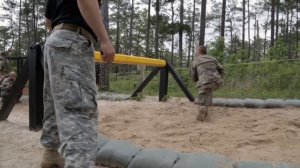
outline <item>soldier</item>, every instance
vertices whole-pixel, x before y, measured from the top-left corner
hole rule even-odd
[[[8,71],[8,62],[7,57],[8,59],[9,53],[12,51],[10,50],[2,52],[0,54],[0,70],[1,74],[3,73],[7,73]]]
[[[197,120],[204,121],[208,114],[208,107],[212,105],[212,92],[219,88],[221,85],[223,81],[224,71],[222,67],[214,57],[206,55],[207,53],[206,47],[202,46],[196,48],[196,56],[192,64],[191,69],[191,75],[193,79],[194,82],[197,82],[196,86],[197,86],[199,93],[198,97],[195,102],[195,104],[199,104],[198,113]]]
[[[43,159],[41,163],[42,168],[62,167],[69,168],[94,168],[95,166],[97,143],[98,114],[96,97],[97,93],[95,78],[94,45],[99,38],[104,62],[109,63],[113,61],[115,52],[104,26],[98,0],[48,0],[46,8],[46,27],[51,33],[46,42],[44,48],[44,113],[43,130],[41,138],[41,143],[44,147]]]
[[[15,72],[13,72],[13,71],[9,73],[9,76],[2,80],[0,87],[1,89],[1,94],[2,102],[3,104],[5,100],[6,101],[7,98],[15,81],[16,77],[17,76]]]

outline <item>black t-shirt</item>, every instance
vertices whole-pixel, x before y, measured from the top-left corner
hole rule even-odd
[[[47,0],[46,12],[45,13],[46,18],[50,19],[52,23],[52,28],[61,23],[70,23],[75,24],[81,26],[91,33],[94,37],[96,39],[97,39],[95,34],[92,30],[88,25],[82,16],[77,4],[77,0]]]

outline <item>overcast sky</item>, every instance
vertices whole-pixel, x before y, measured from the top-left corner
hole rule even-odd
[[[215,36],[218,36],[218,33],[214,32],[214,28],[210,28],[208,27],[206,31],[206,41],[209,42],[214,39],[215,39]],[[213,1],[209,0],[207,2],[207,13],[210,13],[212,8],[212,2]],[[251,38],[253,37],[254,33],[253,27],[254,21],[253,19],[251,25]],[[192,0],[185,0],[185,8],[187,5],[187,3],[192,3]],[[8,24],[7,20],[6,22],[1,21],[0,24],[1,25],[8,25]],[[155,10],[152,6],[151,10],[151,14],[153,15],[155,14]],[[242,0],[236,0],[239,7],[241,4]],[[250,1],[250,4],[253,4],[258,1],[256,0],[252,0],[254,1]],[[175,6],[179,6],[180,2],[181,1],[177,1],[175,4]],[[147,8],[147,5],[142,5],[139,7],[143,8]],[[4,14],[4,11],[2,10],[0,10],[0,15]],[[2,7],[2,3],[4,2],[4,0],[0,0],[0,4]],[[265,17],[260,18],[261,23],[263,23],[263,19]],[[264,36],[263,31],[260,31],[261,36]],[[217,2],[221,2],[223,0],[216,0]],[[248,40],[248,36],[246,34],[246,40]],[[247,33],[248,26],[246,26],[246,31]],[[200,8],[200,4],[198,4],[197,7]],[[134,2],[138,2],[141,0],[137,0]],[[267,38],[269,36],[269,32],[268,34]],[[220,11],[221,13],[221,8]],[[229,24],[228,22],[227,24]],[[228,31],[227,33],[229,33]]]

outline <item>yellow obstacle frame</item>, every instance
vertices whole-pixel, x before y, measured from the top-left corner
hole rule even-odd
[[[115,57],[114,61],[111,63],[117,64],[121,64],[138,65],[142,65],[156,67],[166,67],[167,64],[165,60],[157,59],[142,57],[119,54],[116,54]],[[102,58],[102,54],[100,52],[96,51],[94,55],[95,55],[95,61],[100,63],[104,63]]]
[[[136,97],[138,93],[140,93],[152,79],[155,76],[160,72],[160,76],[159,95],[159,101],[163,101],[168,92],[168,74],[171,73],[171,74],[182,90],[190,101],[194,101],[194,98],[187,88],[184,84],[182,80],[179,76],[175,71],[172,66],[168,64],[165,60],[157,59],[142,57],[119,54],[116,54],[113,62],[111,63],[119,64],[140,65],[150,66],[155,67],[151,73],[148,76],[136,89],[131,96],[132,97]],[[94,55],[95,55],[95,61],[100,63],[104,63],[102,57],[102,53],[98,51],[96,51]]]

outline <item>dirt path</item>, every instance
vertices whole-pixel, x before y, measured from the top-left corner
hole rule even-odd
[[[300,164],[300,122],[300,109],[284,108],[286,109],[256,109],[226,108],[214,107],[209,114],[210,118],[208,122],[201,123],[195,120],[197,112],[197,106],[189,102],[185,99],[178,98],[174,98],[164,103],[157,102],[157,98],[150,97],[141,102],[131,101],[112,102],[110,101],[99,101],[100,120],[99,131],[113,139],[118,139],[127,140],[137,145],[149,148],[166,148],[183,152],[196,152],[203,151],[225,155],[233,159],[240,160],[261,160],[279,162],[286,162]],[[39,143],[40,132],[28,132],[28,103],[24,102],[20,104],[17,104],[7,122],[0,122],[0,168],[37,168],[41,157],[42,147]]]

